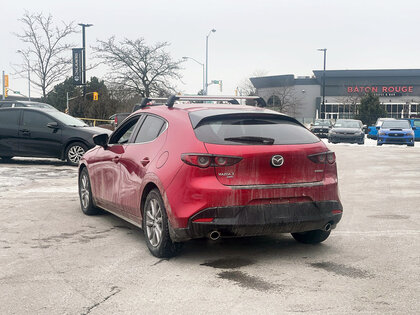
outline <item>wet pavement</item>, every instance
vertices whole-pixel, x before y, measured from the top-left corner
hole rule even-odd
[[[2,217],[0,227],[0,314],[102,314],[179,313],[187,314],[216,313],[232,314],[315,313],[346,314],[359,312],[373,314],[417,314],[420,309],[420,176],[420,147],[392,146],[376,147],[370,142],[363,146],[340,144],[328,146],[337,154],[340,188],[344,211],[343,219],[327,241],[319,245],[305,245],[297,243],[288,234],[237,239],[224,239],[214,242],[207,240],[196,240],[186,243],[180,255],[171,259],[158,259],[149,254],[141,230],[112,215],[85,216],[81,213],[77,191],[77,169],[57,160],[15,159],[10,163],[0,163],[0,212]]]

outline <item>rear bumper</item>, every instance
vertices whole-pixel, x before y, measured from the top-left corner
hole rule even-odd
[[[236,237],[258,235],[266,235],[276,233],[291,233],[322,229],[327,223],[331,223],[333,229],[341,219],[342,215],[342,204],[338,201],[323,201],[319,202],[310,202],[279,204],[273,204],[242,206],[208,208],[201,211],[191,217],[186,228],[171,229],[171,236],[174,241],[183,241],[196,238],[206,237],[211,231],[217,231],[221,233],[221,236]],[[212,222],[197,222],[196,219],[213,218]]]

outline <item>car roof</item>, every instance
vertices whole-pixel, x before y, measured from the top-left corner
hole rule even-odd
[[[31,110],[43,112],[51,112],[53,113],[58,111],[58,110],[54,108],[50,108],[30,107],[7,107],[1,108],[0,106],[0,110],[2,111],[9,110]]]
[[[284,114],[269,109],[253,106],[233,104],[217,103],[175,103],[173,107],[169,108],[165,105],[155,105],[143,107],[132,114],[147,113],[155,114],[167,119],[176,119],[182,117],[187,117],[195,127],[201,119],[211,116],[246,113],[253,114],[260,114],[275,115],[303,126],[301,123],[294,118]]]

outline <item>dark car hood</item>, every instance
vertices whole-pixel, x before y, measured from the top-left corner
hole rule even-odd
[[[346,128],[340,127],[334,128],[334,127],[330,130],[337,132],[361,132],[361,129],[359,128]]]
[[[109,130],[104,128],[98,127],[74,127],[80,130],[82,130],[92,134],[93,135],[99,134],[103,134],[105,133],[109,135],[113,132]]]
[[[327,125],[315,125],[311,126],[311,129],[329,129],[329,126]]]

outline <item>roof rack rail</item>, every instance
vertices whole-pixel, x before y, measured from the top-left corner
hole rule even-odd
[[[156,97],[144,97],[141,102],[140,104],[134,104],[132,112],[133,112],[138,110],[149,106],[160,105],[164,105],[167,98]],[[152,104],[153,101],[162,101],[159,103]]]
[[[176,101],[180,100],[201,101],[226,101],[232,104],[239,104],[238,100],[240,99],[251,100],[255,100],[259,107],[266,107],[266,103],[264,99],[258,96],[213,96],[193,95],[171,95],[166,102],[166,106],[171,109]]]

